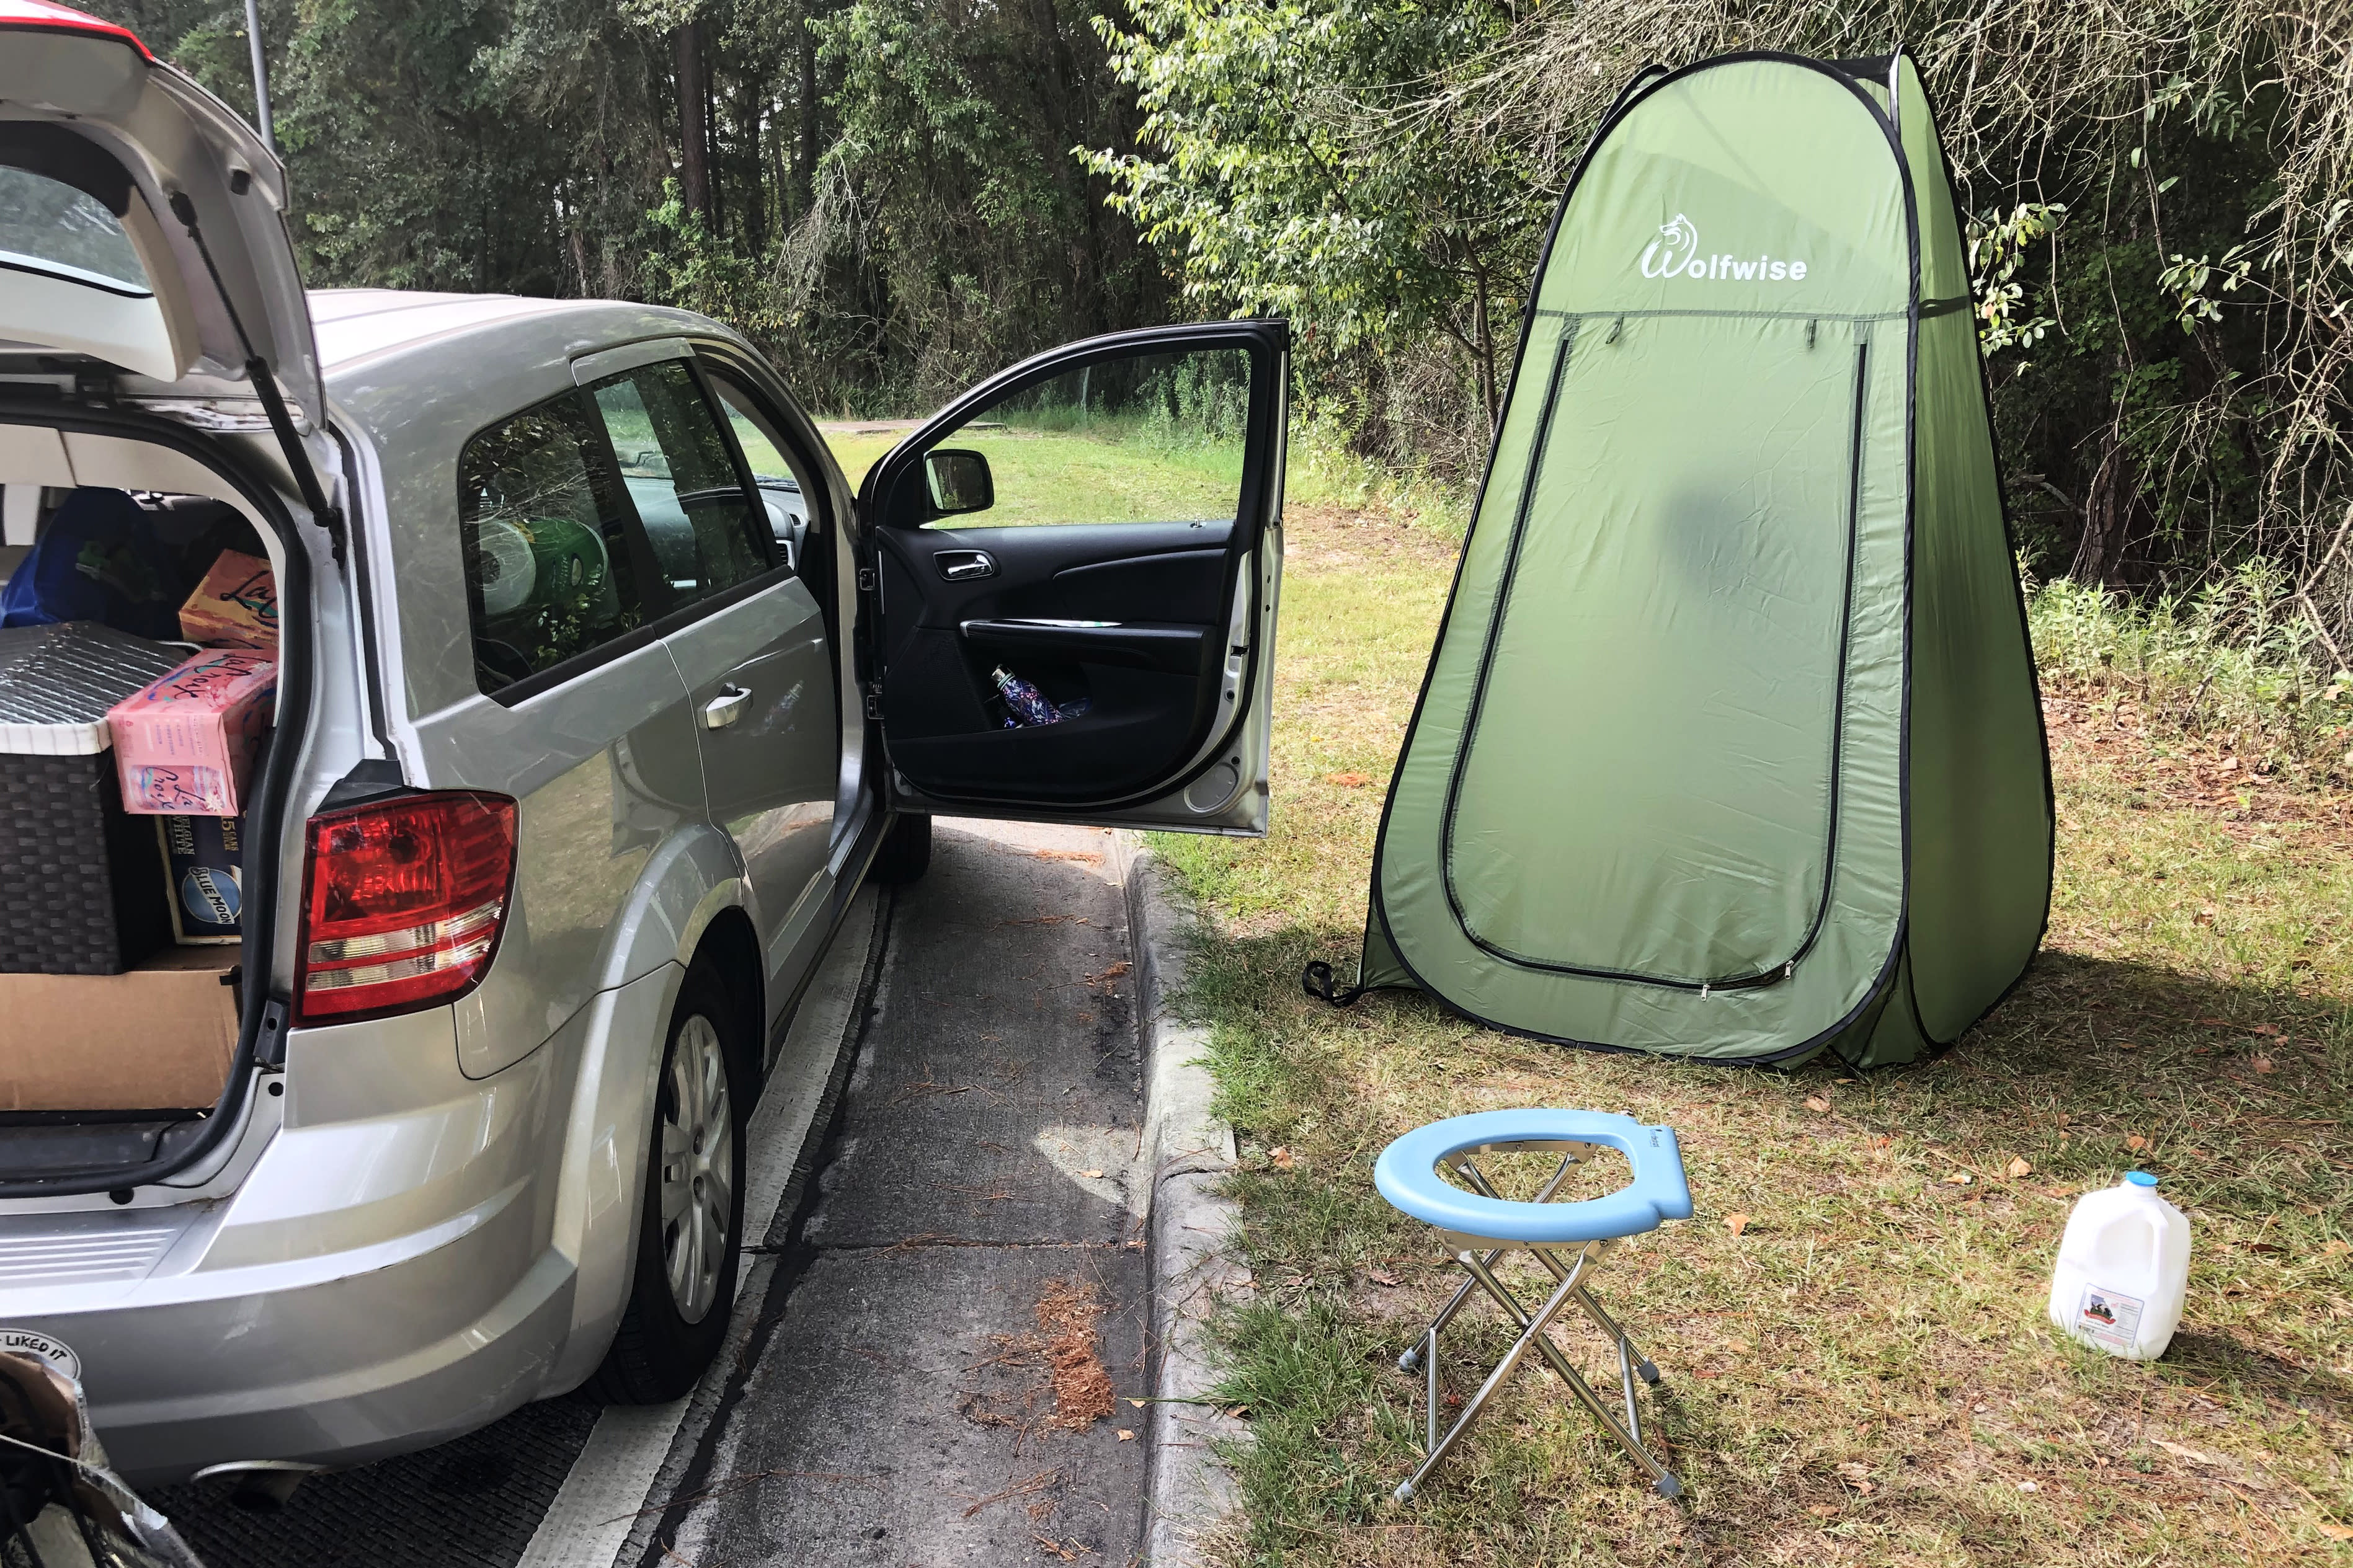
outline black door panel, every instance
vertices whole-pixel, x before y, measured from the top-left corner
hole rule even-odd
[[[1108,619],[1145,619],[1207,625],[1218,621],[1224,595],[1228,558],[1222,536],[1214,548],[1143,555],[1069,567],[1056,574],[1051,584],[1054,602],[1088,606],[1087,615]]]
[[[966,620],[959,628],[967,645],[986,656],[1001,652],[1014,658],[1121,665],[1199,678],[1214,659],[1214,627],[1134,621],[1014,618]]]
[[[1041,799],[1076,799],[1144,787],[1178,764],[1206,722],[1223,647],[1217,617],[1225,593],[1227,525],[1124,524],[954,531],[881,531],[885,605],[913,603],[915,614],[891,616],[884,698],[896,763],[936,787],[980,794],[1019,787]],[[990,675],[1002,666],[1036,685],[1059,707],[1085,709],[1045,728],[1008,727]],[[959,563],[984,552],[996,568],[986,577],[943,578],[937,557]]]
[[[1287,333],[1281,322],[1252,321],[1147,330],[1041,355],[969,395],[875,465],[861,491],[880,600],[874,664],[887,750],[897,775],[931,800],[1060,807],[1113,806],[1185,786],[1236,727],[1256,668],[1258,602],[1273,568],[1258,562],[1261,535],[1277,515]],[[986,500],[965,511],[965,489],[944,500],[925,454],[948,449],[995,470]],[[1053,710],[1041,722],[1025,686]]]

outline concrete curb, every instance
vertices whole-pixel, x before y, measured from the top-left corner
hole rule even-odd
[[[1236,1508],[1235,1484],[1212,1445],[1246,1436],[1247,1426],[1204,1402],[1216,1378],[1207,1352],[1207,1321],[1218,1303],[1247,1294],[1250,1277],[1230,1250],[1239,1208],[1217,1191],[1238,1157],[1232,1128],[1209,1111],[1215,1084],[1205,1064],[1208,1031],[1175,1015],[1168,1001],[1181,990],[1199,918],[1136,832],[1113,832],[1112,861],[1123,882],[1134,960],[1146,1089],[1142,1158],[1151,1171],[1148,1202],[1151,1343],[1158,1349],[1155,1394],[1145,1426],[1149,1447],[1144,1561],[1154,1568],[1194,1568],[1207,1561],[1210,1536]]]

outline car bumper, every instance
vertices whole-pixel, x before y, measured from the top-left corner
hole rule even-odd
[[[231,1197],[170,1205],[0,1216],[0,1326],[31,1329],[66,1344],[78,1359],[94,1425],[116,1468],[137,1484],[181,1479],[207,1465],[258,1459],[294,1460],[339,1468],[474,1429],[543,1392],[573,1329],[577,1264],[552,1233],[568,1052],[557,1042],[491,1079],[468,1080],[457,1069],[448,1013],[295,1036],[283,1119]],[[332,1067],[364,1064],[365,1083],[327,1072],[302,1079],[304,1048]]]

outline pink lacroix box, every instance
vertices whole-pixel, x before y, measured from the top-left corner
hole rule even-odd
[[[275,684],[275,660],[265,653],[221,648],[200,653],[115,706],[107,715],[126,810],[133,814],[235,816],[241,812],[240,792],[259,736],[269,721]]]
[[[272,571],[267,561],[234,551],[223,551],[178,613],[182,632],[187,640],[207,647],[270,650],[277,646],[279,609]]]

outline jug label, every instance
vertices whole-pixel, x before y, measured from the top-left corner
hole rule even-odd
[[[2080,1336],[2106,1350],[2118,1352],[2128,1352],[2134,1343],[2146,1305],[2145,1300],[2094,1286],[2085,1287],[2074,1318],[2073,1330]]]

